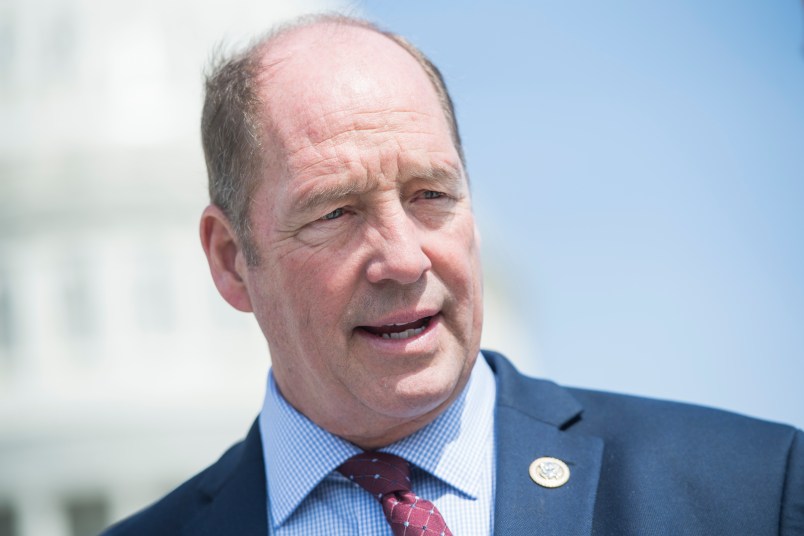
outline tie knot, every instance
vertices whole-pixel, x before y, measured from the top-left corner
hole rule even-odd
[[[337,470],[369,492],[380,501],[386,518],[395,536],[453,536],[440,513],[433,503],[417,496],[411,492],[409,475],[410,469],[408,462],[398,456],[379,452],[365,452],[351,458],[339,466]]]
[[[339,472],[365,489],[381,500],[384,495],[391,493],[410,490],[409,465],[407,461],[395,455],[379,452],[364,452],[351,458],[338,467]]]

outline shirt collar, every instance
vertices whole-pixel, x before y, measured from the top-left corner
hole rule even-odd
[[[477,470],[485,461],[484,456],[493,441],[493,418],[496,395],[496,385],[493,373],[483,357],[479,354],[469,381],[462,394],[438,417],[424,428],[381,450],[403,457],[411,463],[433,475],[472,499],[476,499],[480,491],[482,472]]]
[[[313,489],[329,474],[349,458],[361,452],[360,448],[320,428],[288,403],[277,388],[272,372],[269,372],[268,384],[262,410],[259,417],[271,521],[276,526],[283,524]],[[380,450],[400,456],[472,498],[476,498],[480,489],[480,472],[475,469],[484,461],[485,450],[493,441],[493,414],[496,389],[493,373],[483,357],[479,354],[467,386],[451,406],[428,425],[411,435]],[[301,450],[307,453],[304,457],[297,456]]]

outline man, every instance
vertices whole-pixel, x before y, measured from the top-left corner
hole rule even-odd
[[[217,68],[208,81],[202,126],[213,203],[202,214],[201,237],[216,287],[231,306],[254,314],[269,344],[273,363],[264,406],[248,437],[210,467],[149,508],[109,530],[107,534],[233,535],[296,534],[804,534],[804,435],[794,429],[703,408],[572,389],[520,376],[500,354],[478,351],[483,314],[479,250],[457,124],[439,71],[405,41],[352,18],[318,17],[281,29]]]

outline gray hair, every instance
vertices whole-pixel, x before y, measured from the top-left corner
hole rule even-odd
[[[210,201],[222,210],[231,224],[250,267],[259,264],[259,257],[253,243],[249,215],[250,201],[262,175],[260,170],[264,168],[261,130],[261,118],[259,114],[261,99],[259,92],[259,79],[263,69],[261,60],[266,50],[277,37],[293,30],[322,23],[337,24],[367,29],[388,37],[407,51],[419,64],[433,85],[450,128],[454,145],[465,168],[465,159],[452,100],[440,71],[422,52],[403,37],[381,29],[371,22],[342,15],[325,14],[301,17],[290,23],[276,28],[241,51],[228,55],[219,50],[215,54],[206,75],[204,101],[201,124],[202,142],[207,166]]]

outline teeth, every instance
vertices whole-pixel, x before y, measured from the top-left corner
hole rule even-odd
[[[421,333],[425,330],[426,326],[421,326],[423,327],[409,329],[401,332],[393,333],[384,333],[380,336],[385,339],[406,339],[414,336]]]

